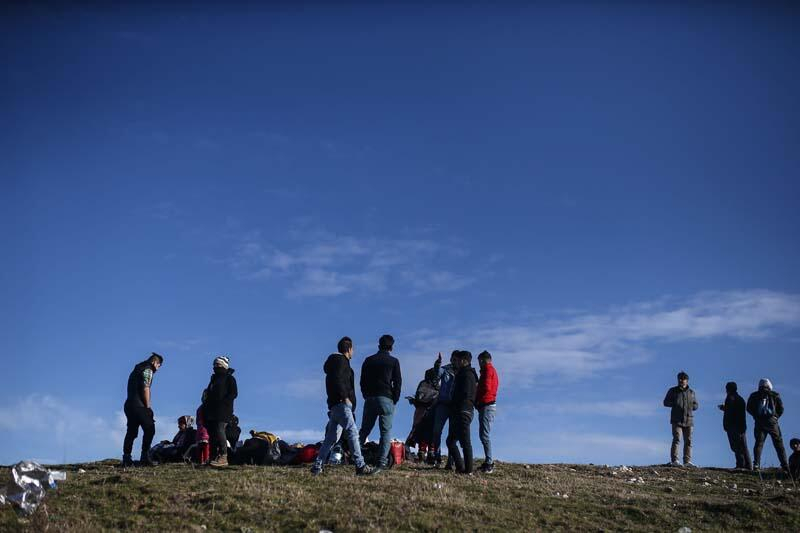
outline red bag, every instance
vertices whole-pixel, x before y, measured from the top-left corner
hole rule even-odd
[[[307,445],[302,448],[292,460],[291,464],[297,464],[312,463],[317,457],[319,450],[319,446],[313,445]]]
[[[405,453],[405,449],[404,444],[400,441],[391,441],[390,448],[390,457],[394,465],[401,465],[404,461]]]

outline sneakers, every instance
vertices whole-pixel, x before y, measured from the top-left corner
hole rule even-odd
[[[209,466],[214,467],[227,467],[228,465],[227,455],[222,455],[217,458],[209,462]]]
[[[315,465],[311,467],[310,471],[312,476],[316,477],[322,474],[323,470],[321,467],[318,467]]]
[[[685,463],[684,461],[684,466],[688,468],[697,468],[699,467],[690,461],[686,461]]]
[[[361,467],[356,469],[356,476],[366,476],[373,475],[377,474],[381,472],[381,468],[377,467],[373,468],[366,464]]]
[[[681,463],[676,460],[674,460],[669,463],[669,466],[675,467],[679,467],[679,468],[683,466]]]
[[[122,460],[122,467],[125,468],[133,467],[134,465],[131,455],[127,454],[124,454]]]
[[[493,463],[483,463],[479,469],[482,473],[486,474],[490,474],[494,472],[494,467]]]

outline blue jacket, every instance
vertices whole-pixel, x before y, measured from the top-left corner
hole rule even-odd
[[[449,404],[452,397],[452,393],[455,373],[451,363],[437,368],[437,375],[440,381],[439,394],[437,401],[437,403],[442,403]]]

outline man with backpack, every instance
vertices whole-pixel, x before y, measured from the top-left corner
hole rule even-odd
[[[760,461],[764,443],[768,434],[771,438],[782,468],[788,472],[789,467],[780,427],[778,421],[784,411],[782,400],[779,394],[773,390],[773,385],[769,379],[764,378],[759,381],[759,389],[751,394],[747,402],[747,412],[753,416],[755,423],[755,443],[753,456],[754,462],[753,466],[756,470],[760,469]]]
[[[478,380],[478,376],[471,364],[472,354],[468,351],[458,351],[455,360],[456,372],[453,386],[448,436],[446,441],[449,455],[452,459],[457,473],[466,474],[471,474],[473,469],[473,454],[471,442],[470,429],[474,414],[474,404]],[[456,444],[460,443],[463,450],[463,460]]]
[[[684,443],[683,454],[684,466],[696,467],[691,461],[692,447],[693,412],[699,408],[695,393],[688,385],[689,375],[682,371],[677,375],[678,385],[669,389],[663,402],[663,406],[671,408],[672,443],[670,452],[671,466],[681,467],[678,461],[678,453],[680,441],[682,434]]]
[[[127,431],[124,439],[122,467],[129,467],[134,465],[131,455],[134,441],[137,437],[139,426],[143,431],[143,436],[140,459],[140,465],[152,465],[148,455],[155,432],[155,425],[151,399],[151,387],[155,372],[162,366],[164,359],[162,355],[152,352],[148,359],[137,364],[129,375],[127,386],[127,398],[124,405],[124,410],[127,420]]]
[[[222,355],[215,358],[213,362],[213,372],[208,386],[204,394],[203,409],[206,425],[209,431],[212,459],[208,465],[215,467],[228,467],[227,454],[227,445],[226,426],[233,416],[235,399],[238,395],[238,388],[236,380],[233,376],[234,369],[230,368],[230,359],[226,356]]]
[[[369,475],[375,472],[365,462],[361,452],[358,431],[353,413],[356,407],[356,397],[354,387],[354,374],[350,364],[353,353],[353,343],[349,337],[344,337],[337,343],[337,352],[330,355],[323,366],[326,376],[325,381],[326,385],[328,412],[328,421],[325,432],[325,438],[311,470],[312,475],[317,476],[321,474],[332,448],[337,441],[339,428],[343,430],[351,455],[356,467],[356,475]]]
[[[746,438],[746,405],[744,399],[737,393],[737,384],[734,382],[730,382],[726,384],[727,395],[724,404],[719,405],[720,410],[724,411],[723,422],[723,427],[728,437],[730,447],[735,455],[736,463],[736,469],[741,469],[752,470],[752,464]]]
[[[497,374],[492,362],[492,355],[487,351],[483,351],[477,356],[480,368],[480,377],[478,382],[475,403],[479,416],[479,436],[484,449],[485,457],[484,462],[479,469],[482,473],[491,474],[494,470],[494,466],[492,454],[490,435],[491,429],[496,413],[496,399],[499,382]]]
[[[360,386],[365,401],[359,443],[363,445],[374,426],[377,419],[379,421],[380,437],[379,457],[377,471],[387,467],[391,440],[390,432],[392,427],[395,405],[400,400],[402,380],[399,361],[391,355],[395,339],[390,335],[382,335],[379,340],[379,351],[365,359],[361,369]]]

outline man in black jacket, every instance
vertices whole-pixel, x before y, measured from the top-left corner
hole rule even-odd
[[[238,394],[238,388],[236,380],[233,376],[234,370],[229,365],[229,358],[223,355],[214,359],[213,366],[213,373],[208,386],[204,394],[203,408],[206,426],[209,433],[212,459],[209,464],[216,467],[224,467],[228,465],[227,450],[226,425],[233,415],[234,409],[234,401]]]
[[[723,422],[723,427],[727,434],[730,447],[735,455],[737,469],[741,469],[752,470],[752,464],[746,438],[746,405],[744,399],[737,393],[737,384],[734,382],[730,382],[726,384],[727,395],[724,404],[719,405],[720,410],[724,411]]]
[[[670,453],[672,466],[680,466],[678,459],[678,453],[681,435],[683,435],[684,445],[683,454],[684,466],[696,466],[691,462],[693,422],[693,412],[699,408],[694,391],[688,387],[689,377],[685,372],[681,372],[677,375],[678,385],[669,389],[665,397],[663,405],[671,408],[672,443]]]
[[[473,469],[473,455],[471,443],[470,429],[473,416],[475,397],[479,378],[475,370],[471,365],[471,353],[467,351],[459,351],[455,359],[457,370],[455,375],[450,406],[451,410],[449,425],[449,433],[446,441],[449,454],[453,459],[457,473],[471,474]],[[463,460],[456,444],[460,442],[464,455]]]
[[[747,402],[747,411],[753,416],[755,423],[755,443],[753,456],[754,462],[753,466],[757,471],[760,467],[761,454],[767,435],[771,437],[782,468],[788,472],[789,468],[786,453],[782,439],[781,430],[778,421],[784,411],[782,400],[779,394],[773,390],[772,382],[765,378],[760,380],[758,390],[750,395]]]
[[[324,365],[329,420],[326,426],[325,439],[320,449],[311,471],[312,475],[316,476],[322,473],[323,465],[327,462],[330,451],[338,439],[338,428],[342,428],[350,450],[356,469],[356,475],[368,475],[373,473],[372,469],[366,464],[361,453],[358,431],[353,414],[356,407],[356,397],[354,387],[354,374],[350,364],[353,353],[353,343],[349,337],[342,337],[337,346],[337,352],[330,355]]]
[[[147,360],[137,364],[129,375],[127,386],[127,398],[124,405],[124,410],[127,420],[127,430],[123,445],[123,458],[122,463],[124,467],[134,466],[131,455],[134,441],[138,435],[138,428],[142,426],[143,436],[140,463],[144,465],[152,464],[149,459],[148,454],[155,432],[155,425],[151,399],[151,385],[155,373],[163,363],[163,356],[154,352]]]
[[[390,435],[395,407],[400,398],[402,381],[399,361],[389,353],[393,350],[394,338],[390,335],[383,335],[379,340],[379,351],[375,354],[367,357],[362,365],[360,381],[360,387],[365,400],[360,437],[360,442],[362,446],[379,418],[380,440],[378,470],[387,466],[390,446]]]

